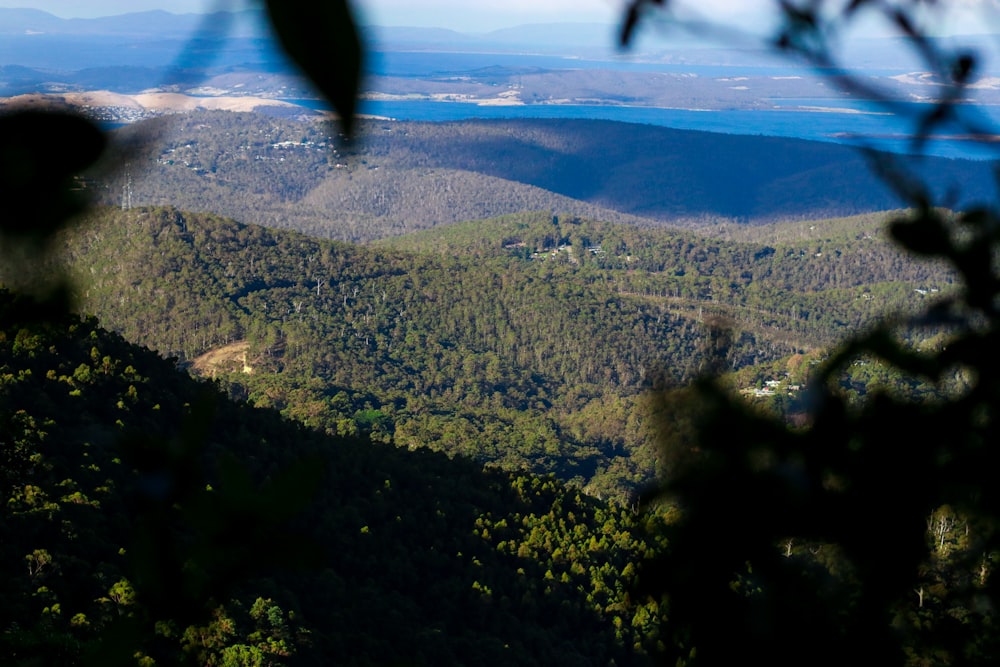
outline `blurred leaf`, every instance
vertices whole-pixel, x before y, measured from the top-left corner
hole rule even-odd
[[[267,0],[266,4],[273,27],[284,49],[333,105],[340,118],[345,133],[350,134],[352,130],[362,69],[362,46],[347,0],[322,0],[318,1],[292,0]]]
[[[939,256],[947,254],[951,248],[951,240],[940,219],[936,215],[926,214],[911,220],[895,220],[890,223],[889,232],[895,240],[910,251],[920,255],[929,256]]]
[[[952,77],[955,82],[959,84],[964,84],[968,82],[976,67],[976,59],[973,54],[963,53],[956,58],[952,65]]]
[[[624,19],[619,34],[619,45],[626,48],[631,42],[635,34],[635,30],[638,26],[644,6],[649,5],[655,5],[662,8],[668,5],[667,0],[633,0],[624,8]]]
[[[630,43],[639,19],[639,14],[638,3],[633,2],[628,8],[622,27],[620,34],[620,44],[625,47]]]
[[[5,214],[0,220],[0,231],[9,236],[41,243],[83,209],[85,201],[71,178],[96,161],[104,150],[105,140],[99,129],[82,117],[67,113],[32,111],[22,111],[0,117],[0,194],[5,202]]]
[[[65,112],[24,110],[0,115],[0,194],[5,204],[0,220],[0,238],[3,242],[1,259],[6,265],[5,284],[32,298],[22,302],[22,316],[31,321],[56,319],[71,309],[71,291],[60,267],[49,264],[43,273],[37,270],[48,262],[47,247],[54,234],[85,209],[87,202],[85,184],[75,177],[99,158],[105,146],[104,135],[93,124],[80,116]]]

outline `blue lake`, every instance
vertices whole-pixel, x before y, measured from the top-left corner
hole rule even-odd
[[[913,152],[915,147],[908,137],[918,128],[916,115],[929,109],[929,105],[905,104],[888,111],[870,103],[823,100],[782,101],[772,110],[735,110],[705,111],[640,107],[565,105],[485,106],[468,103],[417,100],[413,101],[363,101],[360,113],[400,120],[447,121],[470,119],[551,118],[578,119],[601,119],[730,134],[776,136],[861,145],[894,152]],[[921,148],[922,153],[955,158],[992,159],[1000,158],[1000,143],[982,143],[949,137],[926,141]],[[975,107],[968,110],[981,116],[981,123],[1000,128],[1000,107]],[[959,135],[958,127],[944,127],[939,132],[948,135]]]

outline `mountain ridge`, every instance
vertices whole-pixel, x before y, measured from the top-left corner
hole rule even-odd
[[[792,218],[819,218],[897,209],[904,203],[890,186],[871,175],[869,158],[848,147],[796,139],[728,135],[595,120],[479,120],[439,123],[364,119],[357,141],[341,145],[329,126],[255,115],[200,112],[149,121],[116,131],[124,145],[142,147],[130,160],[134,203],[157,205],[175,204],[183,210],[216,212],[247,222],[297,229],[322,237],[364,241],[437,225],[532,209],[652,225],[704,225],[730,221],[756,223]],[[990,163],[939,158],[908,159],[896,156],[891,163],[930,178],[932,201],[959,190],[964,198],[953,202],[955,206],[988,200],[995,186]],[[115,205],[125,183],[119,171],[99,177],[102,203]],[[113,151],[108,162],[114,166],[126,158]],[[490,188],[506,193],[505,197],[489,196]],[[237,148],[225,147],[236,138]]]
[[[190,37],[200,31],[205,31],[209,34],[224,33],[231,20],[262,16],[259,11],[253,10],[208,12],[204,13],[175,13],[160,9],[132,12],[92,18],[64,18],[42,10],[30,8],[0,8],[0,34],[28,34],[45,33],[75,36],[109,36],[133,38],[139,36],[156,37],[160,39]]]

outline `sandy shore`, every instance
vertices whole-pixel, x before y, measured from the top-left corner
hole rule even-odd
[[[23,107],[55,107],[66,106],[88,108],[113,108],[130,109],[140,112],[181,112],[199,109],[239,111],[252,111],[262,106],[295,107],[289,103],[268,98],[232,96],[197,97],[180,93],[150,92],[133,95],[127,95],[104,91],[89,91],[52,94],[32,94],[0,99],[0,104],[4,107],[18,106]]]

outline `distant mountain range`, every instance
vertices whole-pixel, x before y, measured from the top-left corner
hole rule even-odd
[[[185,42],[197,34],[197,39],[272,41],[263,10],[255,9],[205,14],[176,14],[164,11],[145,11],[106,17],[64,19],[40,10],[29,8],[0,8],[0,36],[5,36],[6,45],[0,45],[0,64],[47,66],[41,63],[18,61],[16,47],[25,46],[18,38],[73,39],[61,48],[68,48],[79,38],[100,38],[116,44],[148,40],[160,42]],[[617,25],[567,22],[554,24],[530,24],[483,33],[464,33],[441,28],[382,26],[363,26],[363,34],[376,50],[490,51],[547,54],[615,60],[623,54],[617,47]],[[627,54],[632,58],[654,57],[665,61],[723,65],[772,66],[778,61],[765,44],[737,48],[677,30],[668,38],[639,39]],[[912,69],[914,61],[898,39],[869,39],[854,41],[846,58],[851,67],[889,69]],[[959,43],[981,52],[993,49],[995,43],[990,35],[962,36]],[[35,58],[36,54],[22,48],[21,57]],[[52,53],[49,58],[59,63],[58,54]],[[80,62],[83,67],[94,63]]]
[[[161,11],[143,12],[91,19],[63,19],[35,9],[0,9],[0,65],[14,65],[49,70],[58,76],[88,68],[128,65],[132,66],[182,69],[230,66],[247,62],[277,62],[280,58],[259,11],[221,12],[207,15],[177,14]]]
[[[0,8],[0,35],[35,35],[149,37],[160,39],[186,38],[198,31],[213,36],[225,35],[263,39],[270,37],[263,11],[256,9],[205,14],[175,14],[160,10],[131,13],[108,17],[64,19],[37,9]],[[368,38],[381,44],[403,47],[411,46],[466,47],[530,46],[535,50],[546,51],[567,46],[598,48],[607,51],[615,44],[616,26],[608,24],[580,23],[526,25],[483,33],[464,33],[442,28],[366,26],[362,29]]]
[[[263,27],[261,11],[249,10],[238,12],[219,12],[208,14],[176,14],[160,10],[138,12],[106,17],[64,19],[40,10],[27,8],[0,8],[0,35],[43,35],[121,37],[130,39],[138,37],[154,37],[160,39],[186,39],[198,31],[216,35],[231,33],[234,27],[237,35],[264,37],[267,33],[261,28],[254,33],[248,32],[251,26]]]

